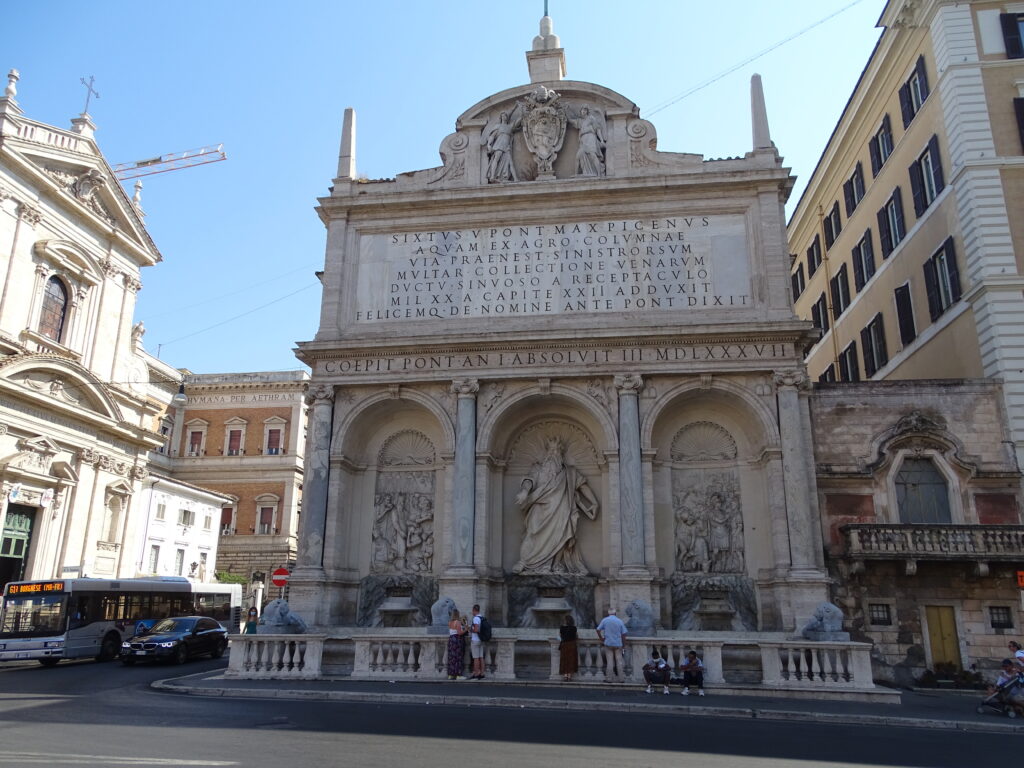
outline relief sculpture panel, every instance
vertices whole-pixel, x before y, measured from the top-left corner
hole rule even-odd
[[[435,478],[434,469],[423,469],[424,465],[432,465],[435,458],[434,445],[421,433],[409,430],[396,435],[387,441],[381,451],[374,497],[374,513],[372,530],[371,571],[379,573],[428,573],[433,571]]]

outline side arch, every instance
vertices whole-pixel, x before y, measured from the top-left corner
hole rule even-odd
[[[435,418],[441,430],[445,447],[444,452],[454,452],[455,436],[455,426],[453,420],[439,402],[430,396],[416,390],[403,388],[396,397],[389,392],[380,392],[361,400],[338,421],[335,425],[331,446],[331,456],[342,454],[351,455],[346,443],[354,425],[358,424],[373,408],[386,401],[395,400],[403,400],[421,406]]]

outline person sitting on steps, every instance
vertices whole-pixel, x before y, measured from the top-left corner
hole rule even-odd
[[[705,696],[703,674],[703,663],[698,657],[696,652],[692,650],[688,652],[683,664],[679,667],[683,674],[683,684],[682,695],[689,695],[689,686],[696,685],[698,689],[698,695],[702,697]]]
[[[664,694],[670,694],[668,684],[670,680],[671,672],[670,666],[660,655],[658,650],[654,648],[650,658],[644,666],[643,671],[644,677],[647,683],[646,692],[648,694],[652,693],[652,685],[662,685]]]

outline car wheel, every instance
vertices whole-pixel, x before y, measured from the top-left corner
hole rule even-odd
[[[1013,708],[1012,707],[1007,710],[1006,716],[1012,719],[1017,717],[1017,711]]]
[[[227,641],[222,639],[223,640],[219,640],[214,650],[210,654],[211,658],[216,659],[221,658],[224,654],[227,648]]]
[[[121,658],[122,664],[126,666],[131,666],[136,663],[136,659],[131,657],[126,656]]]
[[[176,647],[173,657],[173,662],[179,665],[184,664],[188,659],[188,649],[183,642]]]
[[[119,635],[112,632],[106,635],[103,640],[101,646],[100,651],[97,657],[97,661],[103,662],[112,660],[117,657],[120,649],[121,639]]]
[[[42,666],[47,667],[51,667],[56,666],[59,662],[61,658],[53,657],[46,658],[42,658],[37,660]]]

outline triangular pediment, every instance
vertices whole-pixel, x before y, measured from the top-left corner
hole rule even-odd
[[[53,199],[63,202],[70,211],[95,222],[96,226],[106,230],[112,227],[119,231],[132,246],[141,265],[154,264],[162,258],[145,228],[141,217],[93,140],[68,131],[26,121],[32,130],[24,130],[19,137],[10,137],[8,146],[12,162],[18,163],[41,184],[47,186],[56,193]]]

